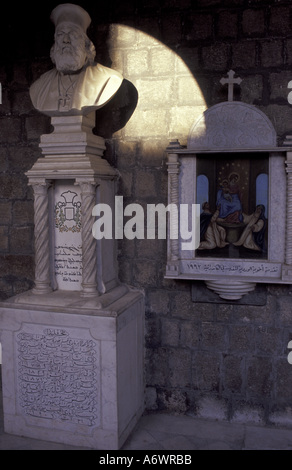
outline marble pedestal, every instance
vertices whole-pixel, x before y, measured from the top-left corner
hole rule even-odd
[[[119,286],[108,293],[96,298],[84,298],[77,292],[57,291],[37,296],[31,291],[12,298],[0,305],[0,337],[3,353],[2,377],[3,381],[4,426],[6,433],[97,449],[115,450],[120,448],[139,419],[144,409],[143,354],[144,299],[141,293],[129,290],[126,286]]]

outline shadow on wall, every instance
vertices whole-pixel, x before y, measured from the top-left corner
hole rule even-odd
[[[128,80],[124,79],[120,88],[113,98],[103,107],[96,111],[96,126],[94,129],[94,134],[98,135],[106,139],[112,138],[113,134],[124,128],[134,112],[137,106],[138,100],[138,92],[135,86]]]
[[[121,88],[111,102],[103,108],[97,111],[97,122],[95,132],[108,139],[114,137],[117,141],[141,143],[145,152],[145,145],[150,142],[156,144],[156,151],[162,155],[166,146],[170,140],[178,138],[183,139],[182,144],[184,145],[191,126],[198,117],[207,107],[203,93],[196,79],[184,60],[175,52],[153,36],[132,27],[122,24],[110,24],[102,28],[103,45],[97,46],[97,61],[118,71],[125,77]]]

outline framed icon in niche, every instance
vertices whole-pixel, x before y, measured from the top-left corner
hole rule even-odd
[[[269,175],[269,154],[222,154],[197,155],[196,188],[196,201],[200,206],[200,243],[196,252],[197,256],[204,257],[260,259],[267,259],[268,253]]]

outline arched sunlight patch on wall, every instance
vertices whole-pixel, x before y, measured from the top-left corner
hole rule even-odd
[[[112,62],[112,68],[117,70],[136,87],[138,94],[138,102],[135,111],[124,128],[115,135],[126,140],[159,141],[166,146],[171,139],[179,139],[181,144],[185,145],[190,128],[199,115],[206,109],[205,99],[196,80],[185,63],[178,54],[153,37],[137,29],[121,24],[112,24],[110,28],[109,41],[109,52]]]

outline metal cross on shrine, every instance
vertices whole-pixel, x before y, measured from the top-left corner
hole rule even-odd
[[[228,84],[228,101],[233,101],[233,92],[234,84],[240,84],[242,81],[242,79],[238,77],[239,78],[234,78],[235,72],[232,70],[230,70],[227,74],[228,78],[221,78],[220,82],[222,85],[227,84]]]

